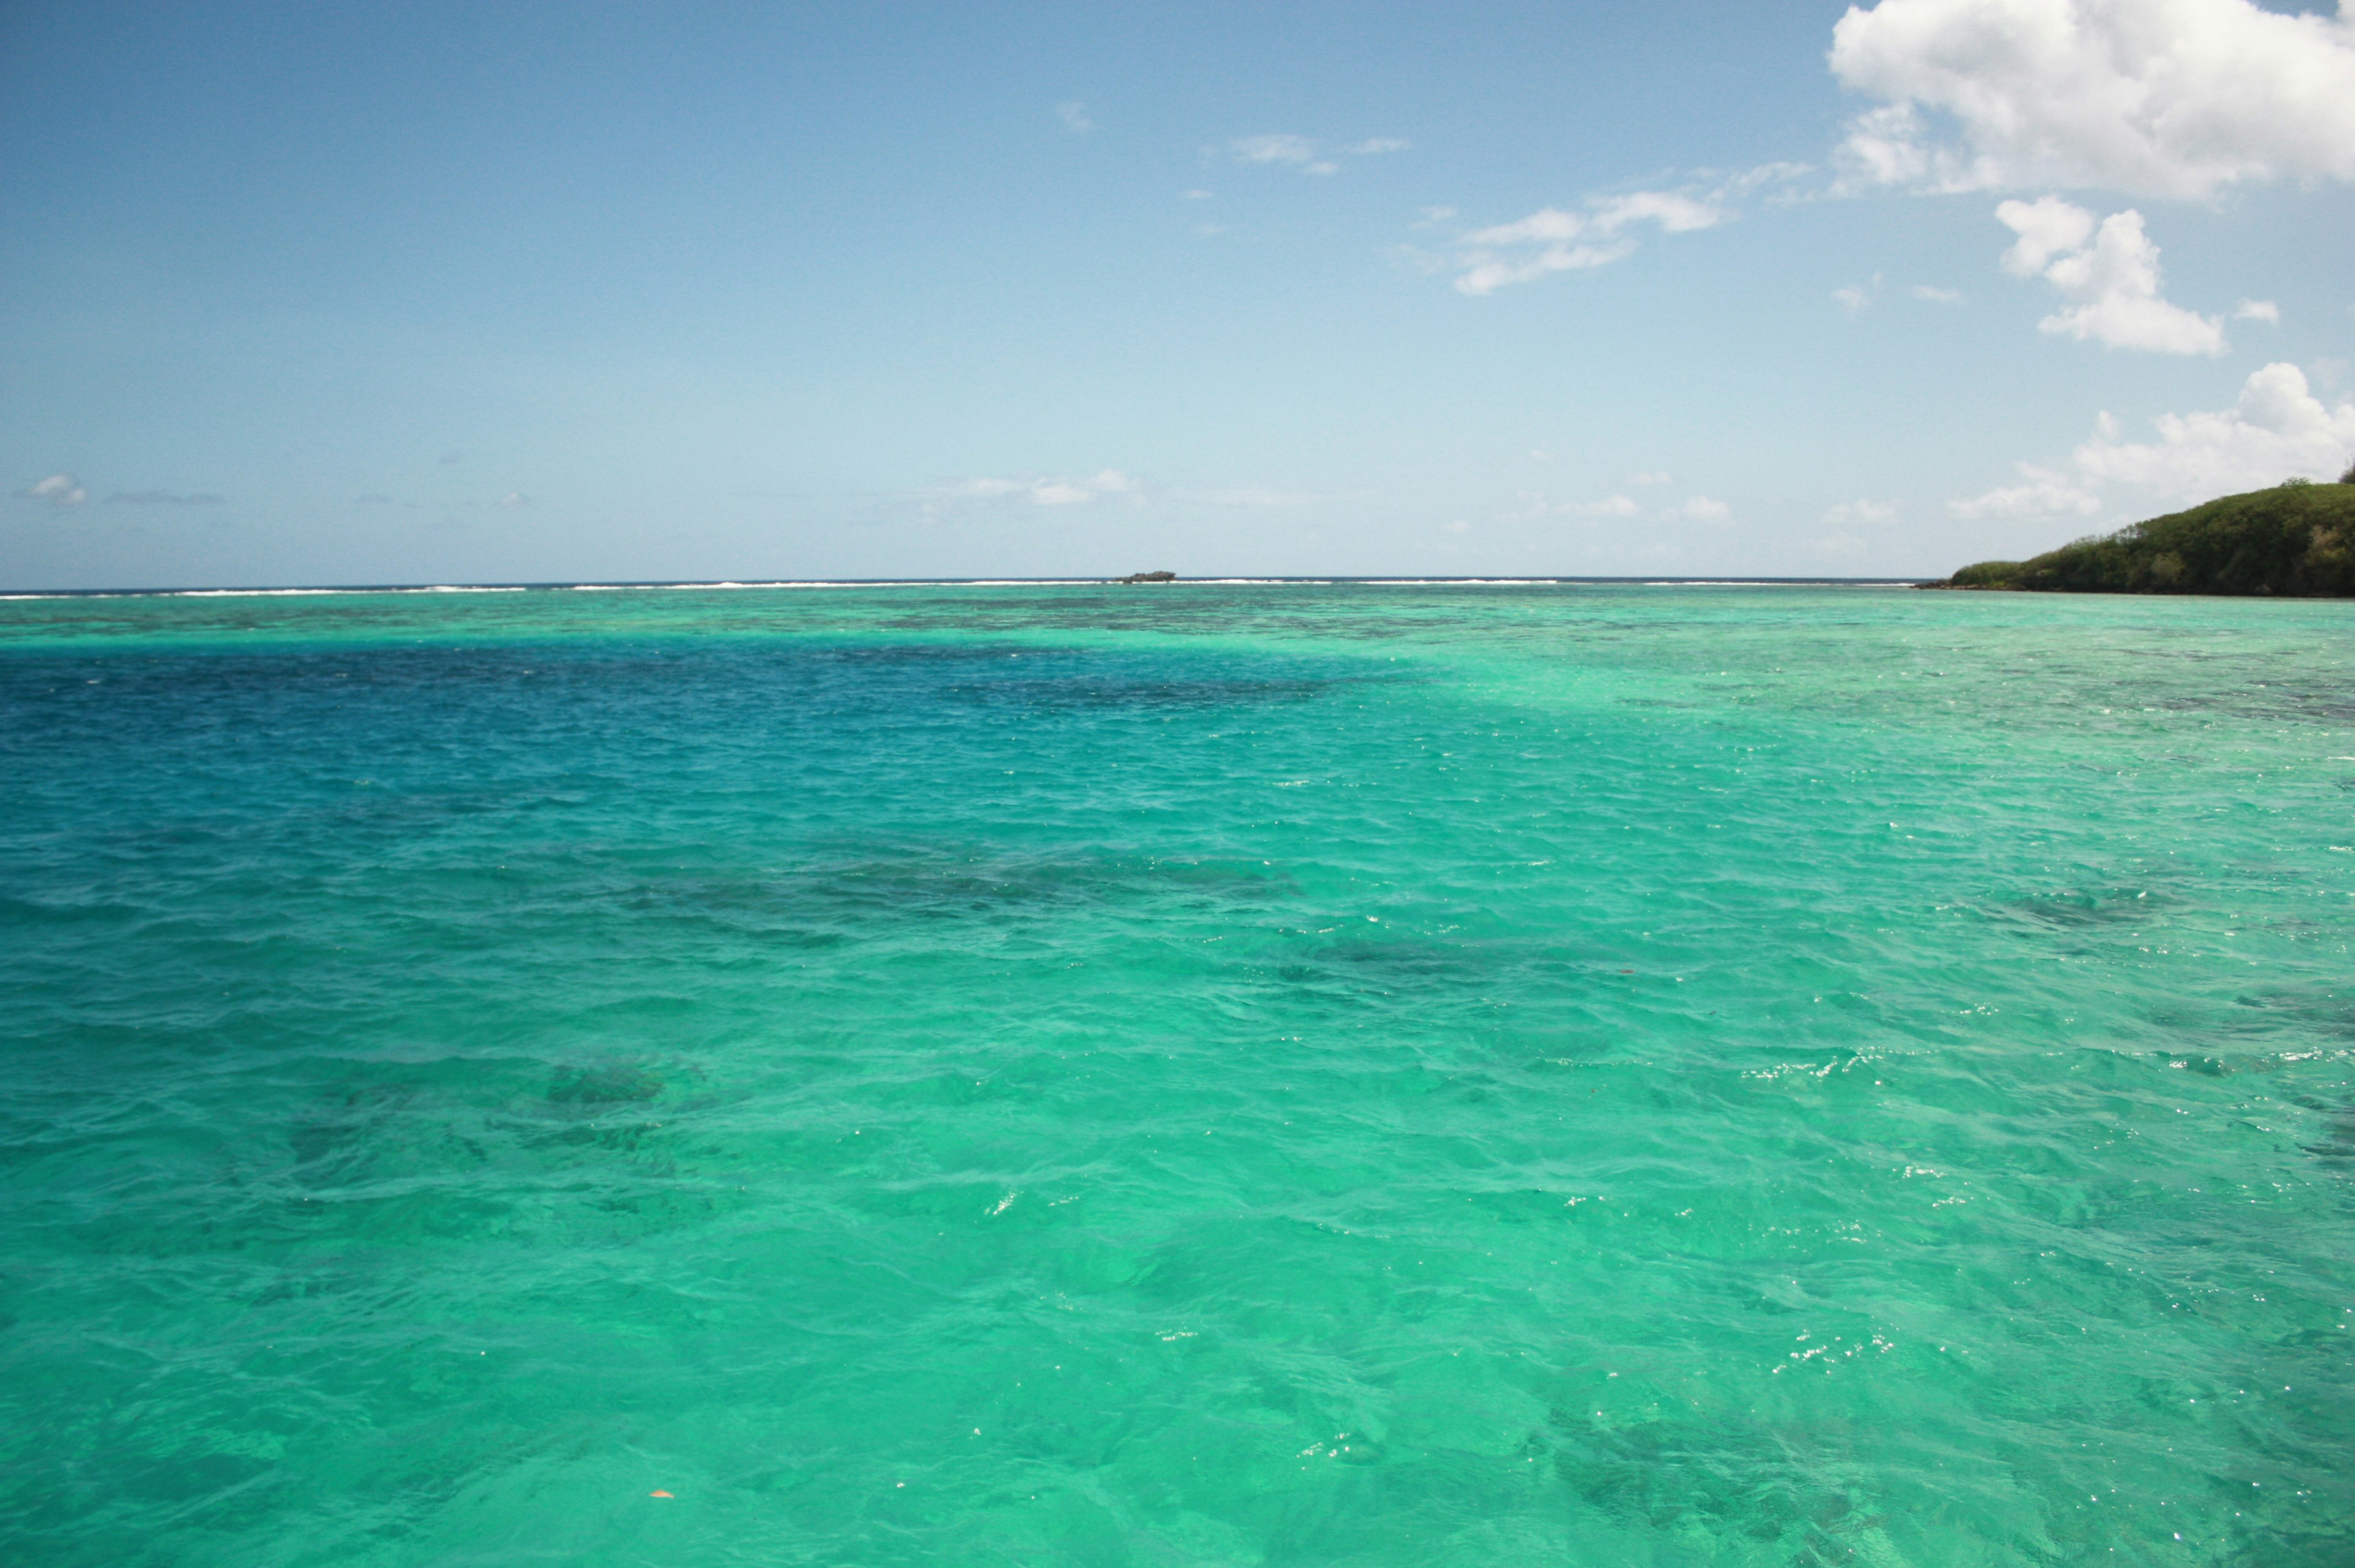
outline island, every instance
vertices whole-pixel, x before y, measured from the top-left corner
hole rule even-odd
[[[2138,522],[2115,533],[2081,539],[2024,561],[1988,560],[1965,567],[1943,581],[1920,584],[1923,588],[2036,592],[2355,597],[2355,465],[2335,484],[2292,480],[2275,487],[2222,497],[2188,510]]]
[[[1133,573],[1113,581],[1124,584],[1157,583],[1169,583],[1177,581],[1177,575],[1172,571],[1164,570]]]

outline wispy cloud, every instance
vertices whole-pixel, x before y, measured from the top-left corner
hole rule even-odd
[[[1118,470],[1107,469],[1089,476],[1045,476],[1024,479],[977,477],[935,487],[923,493],[929,499],[1018,502],[1043,507],[1081,506],[1116,496],[1141,502],[1145,489],[1142,482]]]
[[[500,496],[495,504],[502,508],[512,509],[518,509],[531,506],[534,498],[518,491],[511,491]]]
[[[2275,302],[2243,298],[2237,304],[2232,313],[2233,320],[2260,322],[2277,326],[2280,323],[2280,313]]]
[[[1288,166],[1306,175],[1329,176],[1340,172],[1339,158],[1373,156],[1407,150],[1412,144],[1401,138],[1377,137],[1333,149],[1313,138],[1291,133],[1263,133],[1232,139],[1227,144],[1226,152],[1236,162],[1246,165]]]
[[[1864,498],[1835,504],[1823,514],[1823,522],[1836,527],[1877,526],[1894,521],[1900,513],[1894,505]]]
[[[105,498],[107,505],[121,504],[195,507],[223,505],[226,498],[220,495],[208,492],[178,493],[157,489],[131,492],[115,492]]]
[[[1593,270],[1625,259],[1639,248],[1636,231],[1647,224],[1662,234],[1681,234],[1714,228],[1735,218],[1740,198],[1763,185],[1786,181],[1808,172],[1805,165],[1779,163],[1675,190],[1646,190],[1590,197],[1577,208],[1548,207],[1516,221],[1475,229],[1464,235],[1449,265],[1458,272],[1454,287],[1475,297],[1557,272]]]
[[[1958,290],[1925,284],[1913,284],[1909,291],[1912,296],[1923,302],[1951,307],[1965,304],[1965,295]]]
[[[1066,130],[1074,134],[1085,134],[1093,129],[1092,122],[1083,102],[1074,100],[1057,103],[1054,112]]]
[[[57,473],[13,493],[18,498],[44,501],[59,507],[79,507],[88,501],[88,492],[70,473]]]
[[[2088,517],[2101,510],[2102,498],[2083,485],[2049,468],[2023,463],[2017,465],[2023,483],[1995,488],[1977,496],[1950,501],[1947,510],[1957,518],[1975,520],[1994,517],[2029,518],[2073,515]]]

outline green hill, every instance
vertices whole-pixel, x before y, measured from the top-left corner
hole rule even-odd
[[[2355,596],[2355,483],[2313,484],[2293,482],[2275,488],[2222,497],[2190,509],[2137,523],[2111,535],[2084,539],[2024,561],[1987,561],[1966,567],[1935,587],[2051,592],[2309,596]]]

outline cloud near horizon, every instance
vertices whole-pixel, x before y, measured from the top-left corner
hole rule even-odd
[[[25,488],[13,493],[16,498],[46,501],[55,507],[69,507],[80,506],[88,500],[88,492],[71,473],[60,472],[46,477]]]
[[[2106,412],[2097,416],[2094,436],[2073,451],[2069,472],[2027,464],[2019,465],[2025,483],[1949,503],[1950,514],[1966,520],[1993,517],[2089,516],[2103,508],[2102,485],[2114,483],[2129,486],[2158,503],[2190,503],[2264,487],[2293,478],[2333,479],[2355,453],[2355,400],[2326,405],[2313,394],[2303,372],[2295,365],[2276,361],[2248,375],[2233,409],[2158,416],[2154,421],[2158,439],[2143,443],[2125,442],[2118,421]]]
[[[1040,477],[1025,480],[980,477],[933,489],[926,494],[937,498],[1024,501],[1040,507],[1087,505],[1102,498],[1122,496],[1142,502],[1145,489],[1142,482],[1117,470],[1107,469],[1092,475],[1077,477]]]
[[[1945,192],[2047,186],[2199,199],[2235,184],[2286,179],[2355,179],[2355,16],[2286,15],[2241,0],[1883,0],[1872,8],[1851,7],[1836,25],[1828,63],[1844,86],[1881,102],[1851,121],[1838,161],[1846,187],[1900,187]],[[1943,139],[1929,116],[1949,124],[1958,139]]]

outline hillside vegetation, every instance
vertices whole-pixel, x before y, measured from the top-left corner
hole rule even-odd
[[[2355,596],[2355,483],[2292,485],[2222,497],[2188,510],[2144,521],[2107,536],[2084,539],[2024,561],[1986,561],[1964,568],[1938,587],[2051,592],[2308,596]]]

